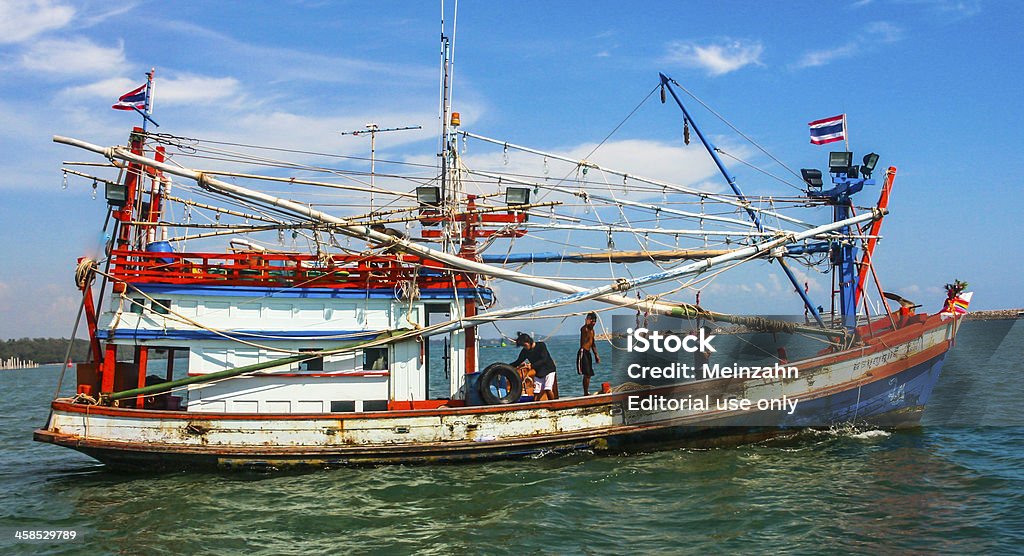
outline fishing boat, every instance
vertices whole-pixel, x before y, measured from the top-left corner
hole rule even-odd
[[[280,161],[286,151],[182,137],[135,127],[126,146],[105,147],[58,135],[54,140],[101,156],[115,178],[66,167],[67,172],[102,185],[107,203],[106,251],[101,259],[80,258],[74,273],[90,344],[90,360],[75,366],[75,395],[53,399],[49,418],[34,439],[77,450],[111,466],[140,468],[266,468],[478,461],[570,452],[619,453],[746,442],[815,427],[847,424],[904,428],[918,424],[970,298],[963,283],[950,284],[947,304],[936,314],[919,313],[909,300],[890,310],[871,262],[897,169],[884,170],[877,204],[856,208],[853,197],[872,185],[879,156],[871,153],[857,166],[849,150],[831,153],[828,171],[804,169],[797,197],[747,197],[684,104],[681,85],[662,73],[654,89],[669,108],[681,110],[686,144],[692,129],[729,186],[726,193],[698,189],[464,131],[448,95],[450,59],[445,56],[438,165],[434,174],[387,187],[326,167]],[[584,314],[597,304],[632,316],[676,318],[685,327],[731,324],[765,336],[814,338],[818,346],[804,357],[774,351],[768,361],[798,370],[784,376],[712,374],[687,380],[643,382],[616,368],[607,389],[593,395],[534,400],[529,373],[480,349],[480,328],[516,319]],[[803,321],[729,314],[679,300],[725,269],[765,263],[792,283],[807,318]],[[471,169],[458,142],[495,146],[573,169],[568,180]],[[814,301],[791,267],[806,262],[834,273],[830,314]],[[188,167],[189,156],[294,169],[298,176]],[[547,298],[504,307],[497,296],[508,283]],[[296,199],[300,188],[349,195],[349,206]],[[571,233],[590,240],[563,241],[559,252],[539,251],[535,237]],[[799,219],[780,206],[830,213],[821,225]],[[554,277],[530,269],[571,264],[587,270]],[[755,402],[794,399],[799,405],[760,409]],[[290,188],[288,195],[271,194],[250,183]],[[166,358],[165,368],[154,372],[156,357]]]

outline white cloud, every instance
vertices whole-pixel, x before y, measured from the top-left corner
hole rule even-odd
[[[154,100],[161,105],[201,105],[237,96],[241,89],[239,81],[232,77],[214,77],[190,74],[182,74],[157,80],[155,88]],[[61,94],[67,99],[104,98],[113,102],[120,95],[142,84],[143,80],[119,77],[99,81],[86,85],[66,88]]]
[[[236,57],[248,60],[258,60],[262,74],[277,76],[278,81],[303,81],[341,83],[362,82],[401,81],[406,84],[411,80],[432,82],[436,70],[423,66],[410,66],[394,63],[374,62],[352,58],[324,55],[317,52],[287,48],[269,47],[261,44],[245,42],[223,33],[189,22],[169,20],[157,22],[161,27],[184,36],[198,48],[214,50],[224,57]]]
[[[156,89],[156,101],[163,103],[176,104],[201,103],[205,101],[220,100],[233,97],[239,93],[240,87],[239,81],[232,77],[215,77],[187,74],[183,74],[176,77],[160,80]]]
[[[106,11],[97,13],[94,11],[87,16],[82,14],[81,22],[76,21],[76,28],[86,28],[94,26],[112,18],[122,15],[135,9],[137,3],[123,3]]]
[[[838,59],[853,57],[860,51],[860,43],[855,41],[831,49],[810,51],[804,54],[794,66],[798,68],[804,68],[822,66]]]
[[[901,40],[904,35],[903,30],[896,25],[886,21],[877,21],[866,25],[864,35],[851,40],[844,44],[834,48],[808,51],[792,66],[798,68],[816,67],[825,65],[837,60],[855,57],[863,51],[876,48],[880,44],[892,43]]]
[[[115,47],[107,47],[99,45],[86,38],[44,40],[33,43],[21,56],[21,66],[31,71],[73,76],[78,75],[92,75],[116,72],[125,65],[124,44],[120,43]]]
[[[705,44],[698,44],[694,42],[676,41],[669,44],[666,59],[669,63],[676,63],[684,66],[703,69],[713,76],[723,75],[737,70],[749,65],[760,65],[760,60],[764,47],[762,42],[737,39],[725,39]]]
[[[112,101],[116,100],[118,96],[140,85],[134,80],[122,77],[116,77],[102,80],[87,85],[71,87],[63,90],[60,94],[67,99],[100,97],[98,98],[107,98]]]
[[[902,39],[904,34],[902,28],[890,22],[884,21],[877,21],[871,23],[866,26],[866,33],[871,35],[870,41],[888,43],[895,42]]]
[[[575,160],[586,159],[590,162],[612,170],[625,172],[641,177],[702,189],[709,192],[720,192],[725,186],[710,180],[717,176],[717,170],[713,162],[702,149],[688,148],[651,140],[607,141],[593,154],[595,143],[586,143],[566,147],[541,149]],[[502,148],[471,140],[463,157],[464,165],[471,170],[512,175],[527,182],[544,184],[566,192],[575,193],[583,186],[593,195],[610,196],[635,201],[661,200],[660,192],[652,197],[649,190],[628,192],[631,185],[640,186],[640,181],[627,179],[624,187],[622,177],[590,168],[585,176],[573,164],[513,150],[508,152],[508,164]],[[490,193],[496,190],[497,185],[483,178],[472,178],[466,186],[469,193]],[[429,165],[436,163],[436,157],[428,154],[405,159],[409,162]],[[567,202],[574,198],[558,192],[548,194]],[[737,153],[749,154],[742,149],[735,149]]]
[[[937,12],[951,14],[958,17],[970,17],[982,12],[981,4],[979,0],[935,0],[928,2]]]
[[[47,0],[5,0],[0,2],[0,43],[17,43],[26,41],[44,32],[64,27],[71,21],[75,14],[74,8]]]

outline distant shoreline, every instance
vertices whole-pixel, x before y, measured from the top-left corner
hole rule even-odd
[[[989,310],[969,312],[966,317],[967,320],[993,320],[1016,319],[1024,318],[1024,308],[1020,308],[1016,309]]]
[[[19,344],[33,342],[35,346],[20,345],[20,349],[12,350],[8,353],[0,353],[0,369],[7,358],[14,357],[30,363],[35,366],[54,364],[61,364],[68,340],[55,338],[25,338],[18,340],[0,340],[0,347],[5,343],[10,347]],[[1024,319],[1024,308],[973,311],[966,314],[966,320],[1009,320]],[[76,349],[72,357],[72,361],[81,361],[87,358],[87,340],[76,339]],[[502,339],[498,338],[481,338],[481,347],[501,347]],[[605,341],[611,338],[611,333],[603,333],[596,336],[597,340]],[[575,335],[559,335],[558,338],[573,338]],[[52,353],[57,350],[61,352],[58,360]],[[510,342],[505,340],[506,347],[512,347]],[[47,350],[49,354],[39,353]]]

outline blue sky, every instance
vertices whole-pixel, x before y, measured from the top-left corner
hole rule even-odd
[[[1020,211],[1024,112],[1020,102],[1024,9],[1019,3],[945,0],[864,0],[845,2],[568,2],[462,3],[456,38],[455,110],[462,112],[465,129],[554,152],[587,154],[656,84],[659,70],[671,75],[792,168],[823,166],[829,149],[808,144],[807,121],[847,112],[852,151],[881,153],[881,165],[900,169],[876,262],[886,287],[935,308],[941,300],[940,285],[955,278],[969,281],[976,292],[975,309],[1024,306]],[[380,136],[378,150],[383,158],[432,161],[436,151],[439,8],[432,2],[125,2],[0,0],[0,149],[4,171],[0,173],[0,338],[68,334],[78,298],[71,281],[75,257],[96,250],[103,207],[80,179],[62,191],[60,161],[90,159],[84,154],[49,142],[56,133],[107,145],[122,143],[137,117],[108,108],[115,98],[143,81],[149,67],[157,69],[156,119],[167,133],[366,155],[366,142],[335,133],[374,121],[385,127],[422,124],[424,130]],[[681,153],[679,112],[654,102],[645,104],[593,158],[598,163],[670,179],[682,183],[722,186],[696,145],[685,148],[686,167],[654,161],[652,153]],[[704,303],[726,311],[742,311],[749,301],[787,291],[771,268],[760,290],[743,281],[717,285],[706,293]],[[693,105],[694,117],[719,145],[769,168],[770,161],[740,141],[722,122]],[[787,195],[793,190],[735,164],[731,168],[748,193]],[[799,312],[799,302],[788,294],[769,311]],[[470,156],[493,163],[496,152],[472,145]],[[859,202],[870,205],[878,194],[874,187]]]

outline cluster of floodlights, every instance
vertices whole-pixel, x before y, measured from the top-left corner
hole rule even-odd
[[[441,198],[440,188],[436,186],[425,186],[416,188],[416,197],[421,211],[440,208]],[[523,187],[507,187],[505,191],[505,203],[510,206],[525,205],[530,203],[531,189]]]
[[[848,179],[858,179],[860,174],[866,179],[870,179],[879,159],[879,155],[875,153],[870,153],[864,156],[862,165],[853,165],[853,153],[846,151],[840,152],[831,152],[829,156],[829,172],[835,177],[843,176]],[[801,169],[803,179],[809,188],[820,190],[823,186],[822,173],[819,169]]]

